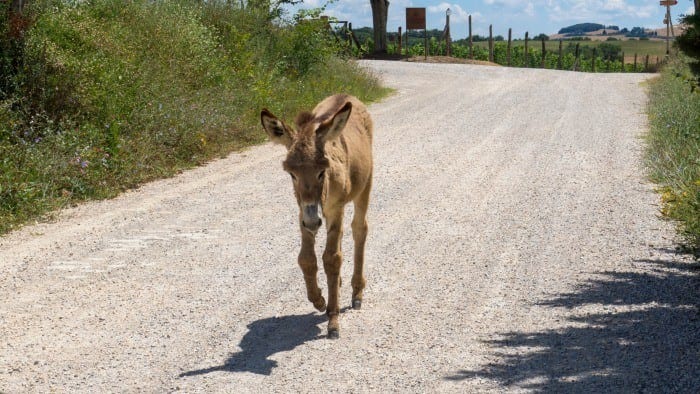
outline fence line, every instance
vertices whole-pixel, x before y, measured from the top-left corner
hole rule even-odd
[[[548,51],[545,36],[539,37],[541,42],[541,49],[531,48],[529,32],[525,32],[524,46],[514,46],[512,35],[512,28],[508,28],[508,38],[506,44],[501,41],[496,42],[493,33],[493,25],[489,25],[489,34],[486,45],[475,45],[472,33],[472,19],[470,14],[468,21],[468,36],[466,42],[466,49],[463,45],[452,45],[452,56],[474,60],[483,60],[511,67],[527,67],[558,69],[567,69],[575,71],[614,72],[644,72],[655,71],[666,61],[657,57],[655,64],[647,53],[640,63],[638,58],[639,54],[635,53],[633,63],[627,63],[624,52],[613,57],[595,48],[583,47],[579,41],[558,39],[558,52],[555,48]],[[394,45],[389,50],[390,54],[405,56],[428,54],[432,56],[446,55],[446,47],[447,35],[440,39],[434,37],[429,40],[425,37],[422,43],[409,43],[409,30],[403,31],[399,26],[398,40],[393,41]],[[356,47],[360,46],[350,24],[349,29],[351,39]],[[564,40],[576,44],[573,49],[571,44],[565,51],[563,46]]]
[[[541,35],[541,50],[530,48],[530,41],[529,32],[525,32],[524,41],[524,47],[513,45],[512,28],[508,28],[508,38],[506,44],[501,41],[495,43],[493,32],[493,25],[489,25],[489,35],[486,49],[482,46],[475,46],[472,33],[471,15],[470,14],[467,47],[460,46],[452,50],[453,57],[467,58],[473,60],[484,60],[510,67],[533,67],[557,69],[569,69],[573,71],[612,72],[649,72],[657,71],[661,65],[666,62],[666,58],[661,59],[657,55],[654,64],[649,54],[645,54],[640,65],[639,53],[634,53],[632,63],[627,63],[625,51],[614,57],[598,56],[598,49],[595,47],[583,52],[579,41],[558,39],[558,53],[553,50],[548,51],[545,37]],[[429,42],[426,34],[421,43],[410,45],[408,29],[404,33],[399,26],[397,36],[391,39],[389,46],[390,54],[405,56],[417,55],[415,48],[419,47],[420,55],[426,53],[432,55],[446,55],[446,35],[443,40],[437,40],[434,36]],[[337,32],[347,41],[349,49],[359,56],[363,56],[363,52],[369,49],[362,46],[350,23],[346,21],[337,21],[332,23],[343,26],[339,30],[331,31],[337,40],[342,41]],[[565,54],[563,46],[564,41],[576,42],[573,52],[570,44]]]

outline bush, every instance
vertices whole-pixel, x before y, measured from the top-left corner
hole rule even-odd
[[[679,49],[689,56],[691,56],[700,62],[700,15],[696,14],[688,15],[682,18],[682,22],[688,27],[683,34],[677,37],[675,42]]]
[[[86,199],[108,197],[152,179],[168,175],[262,140],[258,110],[265,106],[281,116],[289,116],[303,108],[310,108],[327,95],[341,90],[368,100],[384,94],[377,81],[351,63],[337,58],[335,45],[330,45],[324,26],[301,17],[294,23],[283,23],[266,7],[241,8],[220,2],[181,0],[168,2],[104,0],[86,2],[34,1],[29,12],[35,22],[23,37],[18,54],[10,59],[22,67],[2,69],[14,90],[0,98],[0,233],[58,207]],[[2,34],[0,45],[10,42],[7,32]]]
[[[650,132],[647,137],[648,145],[646,157],[652,179],[659,184],[663,205],[662,213],[678,222],[679,230],[684,237],[689,248],[695,251],[696,255],[700,255],[700,92],[692,83],[692,75],[686,62],[677,61],[666,67],[660,78],[652,82],[650,88],[650,102],[649,106]]]

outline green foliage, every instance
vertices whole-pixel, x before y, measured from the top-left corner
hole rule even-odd
[[[625,35],[628,37],[638,37],[643,38],[648,36],[648,35],[645,29],[641,27],[634,27]]]
[[[611,60],[609,61],[619,60],[621,53],[621,46],[605,42],[598,45],[597,48],[598,52],[603,60]]]
[[[682,22],[688,27],[683,34],[676,38],[675,42],[679,49],[689,56],[691,56],[700,62],[700,15],[696,14],[691,14],[682,18]]]
[[[281,116],[290,116],[303,108],[310,108],[323,97],[341,90],[370,101],[385,93],[373,77],[336,55],[337,46],[330,40],[324,26],[307,15],[299,15],[293,23],[282,23],[267,6],[242,8],[224,3],[183,0],[169,2],[102,0],[86,2],[36,1],[30,11],[34,23],[25,33],[10,61],[19,67],[3,69],[11,90],[0,98],[0,233],[63,205],[87,199],[109,197],[154,178],[171,175],[179,171],[264,139],[259,124],[259,109],[265,106]],[[0,46],[8,42],[10,37],[0,30]]]
[[[619,46],[613,44],[601,43],[597,47],[581,45],[579,49],[579,59],[577,63],[575,52],[576,44],[569,43],[563,49],[561,61],[559,57],[558,50],[549,45],[547,46],[544,61],[545,68],[554,69],[573,70],[576,63],[576,71],[592,72],[594,63],[596,72],[635,72],[654,71],[655,64],[650,64],[646,71],[643,64],[644,59],[640,58],[636,66],[628,63],[623,68]],[[510,62],[508,64],[507,41],[494,42],[494,63],[516,67],[523,67],[538,68],[542,66],[542,59],[541,42],[531,40],[526,56],[524,47],[521,43],[512,45],[510,57]],[[446,56],[446,49],[444,40],[438,40],[432,37],[429,42],[429,56]],[[454,42],[452,46],[452,56],[459,58],[469,58],[469,49],[468,44]],[[473,60],[489,61],[488,46],[473,44]],[[424,56],[424,51],[422,41],[408,47],[404,53],[410,56]],[[395,53],[396,47],[391,45],[388,52]],[[596,59],[592,60],[595,48]]]
[[[562,28],[559,30],[558,34],[582,34],[599,30],[606,28],[604,25],[593,23],[581,23]]]
[[[677,221],[681,233],[685,238],[690,249],[700,256],[700,93],[686,61],[677,61],[665,68],[659,79],[652,81],[650,88],[650,102],[649,106],[650,132],[647,137],[648,144],[646,158],[652,179],[659,184],[663,205],[662,213]]]

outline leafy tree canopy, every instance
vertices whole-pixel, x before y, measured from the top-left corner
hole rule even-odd
[[[589,23],[581,23],[562,28],[559,30],[558,34],[583,34],[606,28],[603,24]]]

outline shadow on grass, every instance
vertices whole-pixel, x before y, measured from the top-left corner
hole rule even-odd
[[[539,392],[587,393],[592,392],[700,392],[700,319],[698,312],[700,301],[700,264],[689,264],[672,261],[644,260],[636,263],[649,265],[648,273],[628,272],[606,272],[602,278],[586,282],[578,292],[561,295],[540,305],[572,309],[601,304],[606,312],[586,315],[579,313],[569,318],[571,325],[567,328],[537,332],[510,332],[501,335],[503,339],[486,342],[503,350],[497,354],[502,361],[489,364],[477,371],[461,370],[445,379],[457,381],[471,379],[486,379],[497,382],[505,388],[523,388]],[[512,354],[519,349],[521,354]]]
[[[277,362],[269,358],[277,353],[291,350],[309,341],[321,338],[321,330],[317,325],[326,320],[326,315],[311,314],[267,318],[255,321],[247,326],[249,330],[242,339],[239,345],[241,351],[231,355],[222,365],[181,373],[179,378],[206,374],[219,371],[232,372],[250,372],[263,375],[270,375],[273,368],[277,367]]]

